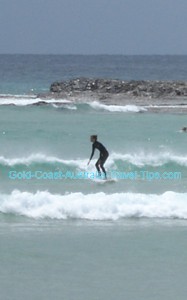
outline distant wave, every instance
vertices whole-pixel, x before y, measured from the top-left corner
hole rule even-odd
[[[118,105],[108,105],[102,104],[96,101],[94,101],[89,103],[88,103],[91,107],[95,109],[106,110],[112,112],[144,112],[148,110],[146,108],[134,105],[126,105],[122,106]]]
[[[36,96],[37,95],[32,94],[34,95],[19,94],[0,94],[0,99],[3,98],[7,99],[8,98],[12,98],[16,99],[17,97],[17,99],[21,98],[25,98],[26,100],[26,98],[30,99],[34,98],[35,100]]]
[[[64,99],[46,99],[36,98],[36,96],[31,95],[0,95],[0,105],[6,105],[25,106],[31,105],[52,104],[71,104],[71,101]]]
[[[50,105],[54,108],[59,109],[66,109],[73,110],[82,109],[86,109],[86,107],[89,107],[95,110],[103,110],[111,112],[143,112],[147,111],[147,108],[142,107],[134,105],[106,105],[101,103],[97,101],[89,102],[74,102],[69,100],[63,99],[46,99],[36,98],[36,96],[31,95],[0,95],[0,105],[13,105],[22,107],[25,106],[37,105],[38,106],[46,105]]]
[[[10,194],[0,194],[0,213],[6,214],[10,214],[32,218],[71,219],[100,220],[116,220],[126,218],[170,218],[187,219],[187,193],[177,193],[168,191],[160,195],[154,194],[126,193],[122,193],[106,194],[102,192],[94,194],[72,193],[63,195],[59,194],[52,194],[47,191],[39,191],[35,193],[25,192],[15,190]]]
[[[69,105],[66,103],[59,104],[55,103],[54,104],[53,102],[52,107],[59,109],[60,108],[72,110],[77,110],[77,106],[73,105],[74,104],[69,104]],[[62,107],[62,104],[66,104],[64,105]]]
[[[98,101],[72,101],[65,99],[49,99],[37,98],[36,95],[10,95],[0,94],[0,106],[7,106],[12,105],[20,107],[31,106],[47,106],[55,109],[77,111],[87,111],[91,109],[95,111],[101,111],[124,113],[136,113],[145,112],[151,109],[167,109],[171,108],[173,109],[182,108],[186,109],[187,105],[146,105],[142,106],[132,105],[131,104],[127,105],[120,105],[104,104]]]

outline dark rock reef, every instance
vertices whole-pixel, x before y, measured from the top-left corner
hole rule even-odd
[[[74,95],[88,93],[88,92],[93,95],[111,95],[122,94],[127,96],[130,98],[141,97],[158,98],[156,99],[168,97],[187,97],[187,82],[173,81],[129,81],[102,79],[78,78],[67,81],[57,82],[53,83],[50,88],[50,93],[57,97],[65,95]]]
[[[148,111],[155,112],[170,112],[187,113],[187,82],[181,81],[128,81],[108,79],[104,79],[80,78],[59,82],[55,82],[51,85],[49,93],[37,95],[37,97],[44,100],[47,99],[58,99],[58,101],[63,99],[72,103],[86,103],[94,101],[98,101],[107,105],[136,105],[145,107]]]

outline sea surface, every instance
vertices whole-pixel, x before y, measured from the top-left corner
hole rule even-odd
[[[187,274],[187,134],[181,131],[182,126],[187,126],[186,114],[168,113],[149,113],[146,108],[132,105],[120,106],[103,105],[98,101],[75,104],[68,102],[64,99],[47,101],[46,105],[37,105],[41,100],[36,94],[43,92],[47,92],[54,81],[83,77],[106,78],[132,80],[187,80],[187,56],[122,56],[100,55],[96,56],[66,55],[0,55],[0,242],[0,292],[2,300],[42,300],[62,299],[75,300],[186,300],[187,294],[186,278]],[[98,140],[104,144],[110,153],[106,166],[109,182],[99,178],[94,167],[99,154],[96,150],[90,165],[87,165],[92,148],[89,137],[93,134],[98,134]]]

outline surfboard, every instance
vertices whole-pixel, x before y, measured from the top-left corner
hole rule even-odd
[[[98,178],[93,180],[95,181],[94,182],[102,184],[109,183],[114,183],[118,181],[115,179],[110,178],[106,179],[102,179]]]

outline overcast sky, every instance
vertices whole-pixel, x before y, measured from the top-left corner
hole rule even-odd
[[[187,0],[0,0],[0,53],[23,53],[46,54],[187,54]]]

